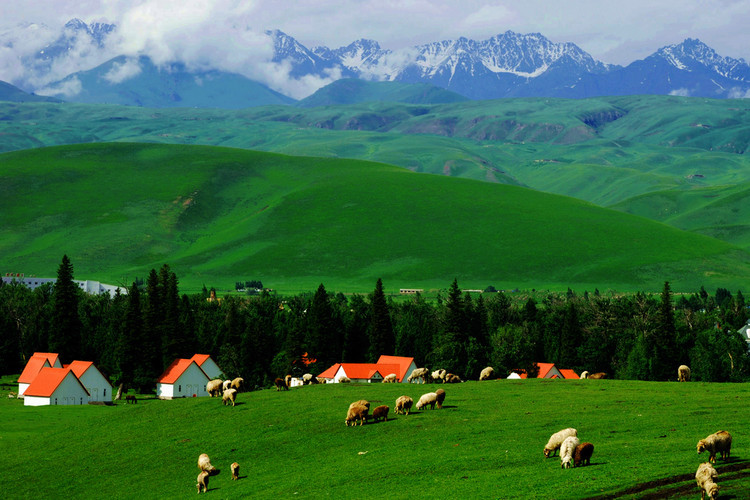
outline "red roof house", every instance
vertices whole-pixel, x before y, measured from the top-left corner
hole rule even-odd
[[[191,358],[197,363],[210,379],[218,378],[222,375],[222,371],[211,357],[210,355],[206,354],[196,354]]]
[[[538,370],[537,378],[560,379],[578,379],[579,377],[573,370],[567,369],[559,369],[552,363],[536,363]],[[513,370],[520,375],[520,378],[524,379],[528,378],[527,373],[523,370]]]
[[[68,368],[43,367],[25,391],[24,406],[59,405],[76,405],[87,404],[90,396],[86,389],[76,375]]]
[[[79,361],[75,360],[67,366],[79,379],[90,395],[90,401],[112,401],[112,386],[106,378],[91,361]]]
[[[19,384],[18,396],[20,399],[24,395],[26,390],[31,383],[43,367],[50,367],[63,368],[59,360],[58,354],[54,353],[47,353],[35,352],[29,359],[18,380]]]
[[[383,378],[392,373],[396,374],[398,382],[404,382],[408,376],[416,367],[413,358],[390,356],[383,355],[379,359],[377,363],[336,363],[318,375],[319,378],[323,378],[330,382],[338,382],[340,378],[346,377],[353,382],[374,383],[382,382]]]
[[[176,359],[157,380],[157,396],[161,399],[171,399],[181,397],[199,397],[208,396],[206,385],[210,379],[194,359]]]

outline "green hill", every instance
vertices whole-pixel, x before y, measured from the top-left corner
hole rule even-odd
[[[322,282],[332,289],[368,292],[379,276],[391,287],[443,288],[456,277],[465,287],[576,287],[656,290],[668,279],[676,290],[694,290],[702,285],[740,288],[750,276],[750,254],[718,240],[681,231],[665,225],[577,200],[507,185],[413,173],[402,168],[354,160],[296,157],[226,148],[114,143],[34,149],[0,155],[0,249],[5,270],[43,276],[54,275],[63,252],[71,258],[79,277],[126,283],[167,262],[181,279],[183,290],[197,289],[204,283],[232,285],[236,280],[257,279],[276,289],[309,290]]]
[[[395,102],[415,104],[439,104],[468,101],[469,99],[453,92],[428,84],[408,84],[397,82],[370,82],[358,79],[340,79],[318,90],[311,95],[297,102],[296,106],[307,108],[321,106],[344,105],[368,102]]]
[[[19,102],[60,102],[59,100],[51,97],[41,96],[34,94],[30,94],[20,89],[19,88],[4,81],[0,81],[0,101]]]

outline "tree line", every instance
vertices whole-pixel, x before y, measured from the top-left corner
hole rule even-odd
[[[405,298],[386,297],[381,279],[369,295],[329,293],[322,283],[316,291],[284,297],[265,291],[255,296],[229,295],[212,301],[208,291],[191,295],[179,294],[177,277],[167,264],[151,271],[142,286],[133,283],[126,294],[86,295],[73,282],[73,267],[66,255],[59,266],[57,281],[32,290],[18,282],[0,286],[0,366],[4,374],[20,373],[33,351],[58,352],[65,363],[77,359],[94,361],[112,382],[147,392],[155,390],[155,380],[174,359],[191,357],[195,353],[211,354],[228,378],[242,376],[251,387],[268,387],[277,376],[319,373],[336,362],[375,362],[382,353],[413,357],[417,365],[445,369],[466,379],[476,379],[484,366],[493,366],[501,376],[520,369],[533,373],[536,362],[551,362],[562,368],[608,373],[611,378],[646,380],[674,380],[680,363],[691,366],[694,381],[744,381],[750,379],[750,365],[747,344],[737,330],[748,322],[744,296],[721,288],[712,296],[702,288],[694,294],[674,296],[667,281],[661,294],[553,293],[539,293],[519,298],[520,294],[487,293],[476,296],[461,291],[456,280],[432,302],[419,294]]]

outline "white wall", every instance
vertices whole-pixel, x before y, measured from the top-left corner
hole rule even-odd
[[[92,365],[84,372],[80,378],[81,382],[89,393],[90,395],[89,401],[112,401],[113,397],[112,392],[112,387],[99,371]]]
[[[208,396],[206,389],[206,385],[209,380],[205,374],[196,363],[191,363],[182,375],[176,380],[174,384],[157,384],[157,397],[167,399],[182,397],[193,397],[193,395],[200,397]]]

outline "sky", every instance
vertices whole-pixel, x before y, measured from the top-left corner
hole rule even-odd
[[[280,29],[310,49],[318,44],[337,49],[361,38],[375,39],[383,48],[393,50],[431,42],[464,37],[480,41],[509,30],[519,33],[540,33],[553,42],[572,42],[603,63],[625,65],[648,56],[663,46],[682,42],[685,38],[698,38],[722,56],[750,60],[750,0],[512,0],[479,1],[475,0],[150,0],[0,0],[3,4],[0,19],[0,34],[22,23],[46,24],[54,32],[72,18],[117,24],[120,28],[117,51],[131,54],[146,53],[159,61],[177,57],[206,62],[214,59],[227,69],[256,66],[267,74],[266,80],[283,80],[283,70],[274,77],[264,65],[270,50],[262,34],[265,29]],[[24,70],[17,63],[19,50],[31,50],[41,43],[48,32],[39,32],[36,36],[14,42],[14,52],[0,46],[0,80],[10,81]],[[79,55],[85,58],[56,69],[58,74],[90,63],[113,54],[93,54],[82,49]],[[318,85],[322,82],[298,82],[302,86]]]

